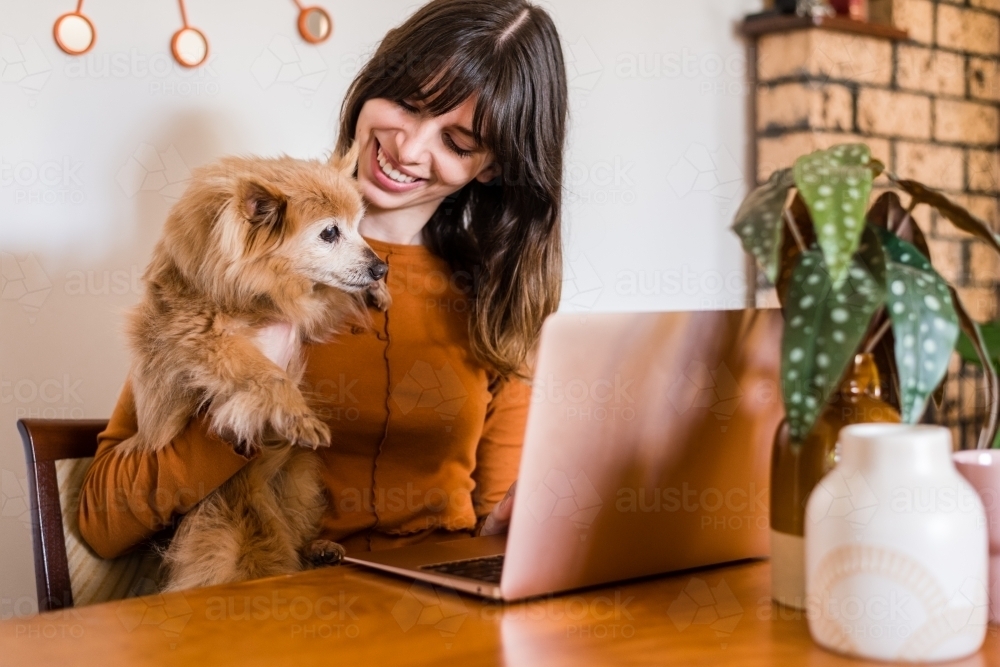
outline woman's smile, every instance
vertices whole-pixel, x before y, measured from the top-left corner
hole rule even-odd
[[[372,139],[372,173],[377,183],[383,188],[393,192],[407,192],[420,186],[427,179],[416,177],[402,167],[383,148],[376,138]]]
[[[446,197],[461,189],[474,179],[486,182],[496,174],[492,152],[475,144],[472,128],[476,99],[474,94],[451,110],[438,116],[423,111],[421,102],[410,103],[382,98],[368,99],[359,111],[355,137],[362,145],[363,158],[359,161],[358,178],[367,207],[366,219],[362,221],[361,233],[378,235],[377,227],[387,228],[389,216],[396,220],[393,226],[406,219],[406,230],[398,229],[404,242],[409,242]]]

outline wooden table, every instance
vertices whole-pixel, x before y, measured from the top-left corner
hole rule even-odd
[[[324,662],[337,667],[399,665],[507,665],[513,667],[540,665],[744,665],[863,665],[826,652],[811,642],[803,615],[773,606],[768,599],[770,571],[768,562],[749,562],[593,589],[520,604],[499,605],[347,566],[258,581],[122,601],[0,622],[0,665],[223,665],[303,665]],[[992,625],[981,653],[957,664],[975,666],[1000,665],[999,629]]]

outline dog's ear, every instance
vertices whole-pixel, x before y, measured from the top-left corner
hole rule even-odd
[[[248,222],[255,227],[263,227],[274,230],[280,229],[283,225],[287,204],[287,200],[282,193],[264,184],[254,181],[246,181],[241,185],[240,199],[241,211]]]
[[[330,157],[329,164],[348,177],[353,177],[356,170],[359,157],[360,146],[359,142],[354,141],[345,155],[338,155],[336,152]]]

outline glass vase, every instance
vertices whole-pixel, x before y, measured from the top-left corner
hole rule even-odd
[[[772,599],[782,605],[799,609],[805,609],[804,530],[806,504],[812,491],[837,462],[837,439],[841,429],[850,424],[875,422],[898,423],[901,416],[891,405],[881,399],[881,387],[878,369],[870,352],[856,355],[852,366],[807,437],[800,443],[791,442],[784,419],[776,432],[772,453],[770,503]]]

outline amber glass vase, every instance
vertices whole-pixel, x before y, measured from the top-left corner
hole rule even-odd
[[[770,501],[772,598],[780,604],[801,609],[805,609],[804,539],[805,507],[811,492],[836,463],[836,443],[841,428],[850,424],[877,422],[899,423],[899,413],[889,404],[882,400],[879,374],[872,355],[866,353],[856,355],[853,365],[803,443],[792,443],[789,438],[787,424],[783,420],[776,433],[772,452]]]

